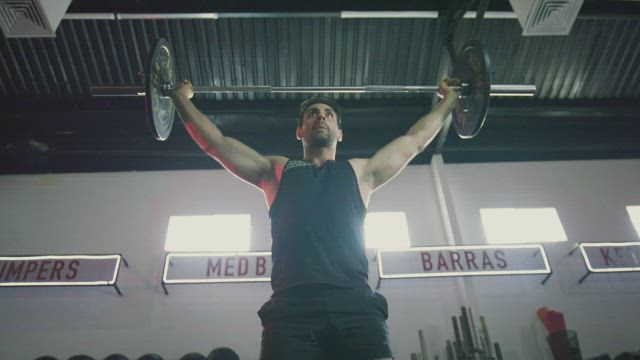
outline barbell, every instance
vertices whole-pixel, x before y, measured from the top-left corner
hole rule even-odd
[[[478,40],[470,40],[464,44],[453,66],[451,77],[459,80],[460,85],[452,88],[459,93],[458,104],[452,114],[454,127],[460,138],[472,138],[480,131],[488,112],[490,96],[534,96],[536,89],[535,85],[492,85],[489,56]],[[160,38],[156,42],[146,63],[144,86],[119,85],[103,86],[91,86],[90,91],[93,96],[145,96],[146,117],[155,138],[162,141],[168,138],[172,130],[175,113],[175,107],[169,93],[175,89],[175,67],[171,47],[165,39]],[[272,93],[415,93],[438,92],[439,86],[370,85],[364,86],[340,87],[336,86],[312,87],[232,86],[202,87],[194,86],[194,92],[201,93],[265,92]]]

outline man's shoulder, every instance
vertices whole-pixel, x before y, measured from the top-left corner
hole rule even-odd
[[[347,160],[352,166],[362,166],[366,165],[366,164],[369,159],[367,158],[351,158]]]
[[[365,174],[367,163],[369,159],[367,158],[352,158],[348,160],[348,161],[351,166],[352,167],[355,174],[358,179],[361,179],[364,174]]]
[[[348,159],[348,163],[350,163],[356,173],[358,173],[363,170],[366,165],[368,160],[370,159],[366,158],[350,158],[352,159]]]
[[[270,165],[270,173],[269,178],[276,180],[276,183],[279,183],[284,168],[290,159],[280,156],[264,156],[265,160],[266,158]]]
[[[273,166],[278,166],[276,165],[284,166],[289,160],[289,158],[281,156],[265,156],[265,157],[272,165]]]
[[[285,165],[289,162],[289,158],[287,158],[283,156],[265,156],[265,158],[270,161],[268,162],[270,163],[272,168],[277,170],[278,169],[283,169]]]

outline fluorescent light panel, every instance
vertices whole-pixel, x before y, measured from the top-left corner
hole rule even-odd
[[[130,19],[150,20],[167,19],[218,19],[218,13],[118,13],[116,16],[117,20]]]
[[[555,208],[486,208],[480,210],[481,218],[488,244],[538,243],[567,241],[567,237],[559,217]]]
[[[242,251],[248,251],[250,247],[251,225],[250,214],[215,214],[217,215],[199,216],[172,216],[169,221],[165,243],[165,251],[172,252],[194,251],[211,252]]]
[[[387,249],[390,248],[410,248],[410,242],[408,229],[405,212],[369,212],[365,219],[365,244],[367,248]]]
[[[418,18],[437,19],[439,15],[438,11],[344,11],[340,12],[231,12],[209,13],[99,13],[68,13],[64,15],[63,19],[68,20],[129,20],[133,19],[144,20],[173,19],[210,19],[214,20],[224,18],[338,18],[349,19],[384,18],[388,19],[397,18]],[[517,15],[513,12],[488,11],[483,14],[483,19],[517,19]],[[475,19],[476,15],[476,11],[468,11],[462,16],[466,19]]]
[[[639,238],[640,236],[640,206],[626,206],[627,211],[638,236]]]
[[[341,18],[438,18],[438,11],[343,11],[339,14]]]
[[[64,20],[116,20],[116,16],[115,13],[66,13],[63,17]]]

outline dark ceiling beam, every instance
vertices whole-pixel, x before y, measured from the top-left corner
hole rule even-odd
[[[11,173],[169,170],[218,168],[217,164],[202,153],[189,137],[183,127],[177,123],[169,140],[160,143],[150,136],[143,110],[112,106],[102,110],[52,111],[36,107],[30,112],[11,112],[3,114],[4,131],[0,133],[0,173]],[[460,139],[453,130],[446,134],[446,142],[440,150],[447,162],[471,162],[632,158],[640,158],[640,142],[636,140],[640,130],[640,107],[627,104],[608,107],[602,104],[590,107],[528,102],[526,106],[519,106],[499,100],[494,102],[483,128],[477,137],[467,140]],[[212,103],[202,102],[197,105],[220,126],[225,134],[238,138],[261,153],[297,157],[301,154],[300,144],[294,136],[297,102],[248,104],[236,103]],[[427,112],[426,104],[397,104],[391,103],[343,104],[345,140],[339,146],[340,157],[367,157],[409,128],[419,116]],[[411,163],[416,164],[429,163],[431,155],[438,150],[435,143]]]
[[[32,135],[47,136],[58,135],[99,136],[144,136],[149,132],[143,107],[138,108],[113,106],[90,109],[76,109],[54,110],[38,105],[19,111],[3,110],[3,121],[4,131],[0,134],[0,138],[8,138]],[[633,106],[629,103],[606,106],[600,103],[589,106],[578,105],[572,106],[554,104],[546,106],[540,103],[531,102],[521,105],[507,105],[502,101],[494,101],[489,111],[483,132],[497,119],[505,119],[507,124],[514,119],[522,120],[521,126],[531,125],[540,128],[541,121],[552,125],[560,119],[575,120],[577,125],[606,126],[620,120],[637,123],[640,106]],[[242,132],[259,132],[279,130],[294,131],[296,124],[298,102],[274,103],[270,102],[254,103],[228,103],[200,102],[196,100],[196,105],[223,129]],[[376,129],[380,131],[405,131],[421,116],[429,112],[429,107],[424,104],[391,102],[377,102],[375,103],[343,103],[343,125],[346,131],[354,129]],[[589,118],[597,121],[588,123]],[[176,115],[176,122],[180,121]]]
[[[550,117],[559,118],[576,117],[623,118],[637,119],[640,109],[640,103],[632,99],[612,101],[605,100],[591,101],[551,101],[527,99],[500,99],[496,98],[491,100],[488,116],[533,117]],[[12,123],[11,118],[24,117],[31,119],[49,119],[54,117],[63,122],[66,115],[79,115],[85,117],[85,121],[90,121],[92,117],[101,113],[115,115],[129,113],[144,114],[144,103],[142,99],[121,98],[116,101],[98,101],[94,98],[91,102],[71,103],[37,101],[37,106],[34,106],[34,100],[3,98],[3,123]],[[287,118],[291,120],[282,120],[284,124],[296,121],[298,104],[302,101],[259,101],[227,102],[203,101],[197,98],[193,101],[202,112],[209,115],[232,116],[242,116],[246,114],[252,117],[260,114],[267,115],[266,119]],[[349,125],[349,119],[380,118],[390,114],[396,114],[404,116],[420,116],[430,110],[431,99],[413,99],[411,100],[339,101],[344,113],[345,125]]]

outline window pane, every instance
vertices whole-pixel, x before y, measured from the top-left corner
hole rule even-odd
[[[480,209],[481,217],[486,237],[489,244],[539,243],[567,241],[567,237],[555,208],[494,208],[492,209]]]
[[[410,242],[405,212],[372,212],[367,214],[365,221],[365,243],[367,248],[406,248],[410,247]]]
[[[223,215],[195,216],[172,216],[169,221],[165,244],[165,251],[171,252],[178,251],[192,251],[196,252],[205,251],[248,251],[250,247],[251,223],[249,214],[225,214]]]

